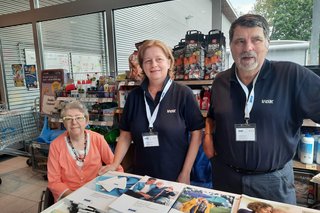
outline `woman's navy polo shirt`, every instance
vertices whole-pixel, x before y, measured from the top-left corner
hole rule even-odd
[[[157,93],[156,101],[153,101],[147,89],[148,80],[146,79],[141,86],[133,89],[128,95],[121,119],[120,124],[120,129],[131,133],[135,148],[134,161],[134,174],[147,175],[154,177],[172,181],[176,181],[182,169],[189,145],[189,132],[204,128],[204,120],[201,113],[192,91],[189,87],[173,82],[165,96],[160,103],[158,115],[154,123],[154,132],[158,133],[159,147],[144,147],[142,137],[142,133],[149,132],[149,124],[147,119],[144,98],[144,92],[146,89],[146,98],[152,112],[153,112],[159,100],[161,92]]]

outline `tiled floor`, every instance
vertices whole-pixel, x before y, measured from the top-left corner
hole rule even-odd
[[[34,171],[33,172],[32,167],[28,166],[26,162],[28,158],[24,157],[7,157],[0,154],[0,176],[2,183],[0,186],[0,212],[7,213],[38,213],[38,204],[40,200],[42,192],[47,187],[47,182],[44,177],[40,172]]]

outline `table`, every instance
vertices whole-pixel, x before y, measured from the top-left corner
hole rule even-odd
[[[310,209],[298,206],[261,199],[253,197],[220,191],[169,181],[159,179],[155,179],[153,190],[159,182],[164,182],[160,189],[172,187],[172,193],[167,203],[156,202],[155,195],[152,200],[146,197],[136,197],[134,193],[142,192],[142,187],[137,191],[130,189],[142,183],[146,184],[147,180],[151,177],[143,176],[143,177],[127,173],[113,172],[109,172],[96,178],[47,209],[42,213],[68,213],[70,208],[78,206],[72,204],[82,203],[78,207],[82,209],[78,211],[70,211],[71,212],[84,212],[115,213],[119,212],[132,213],[166,213],[178,213],[184,211],[189,212],[186,206],[191,204],[199,208],[200,204],[206,203],[207,208],[214,212],[226,212],[237,213],[238,209],[250,210],[247,207],[249,203],[260,202],[271,205],[275,209],[279,209],[285,212],[296,213],[319,213],[319,210]],[[150,187],[148,193],[151,191],[151,185]],[[119,197],[115,197],[118,193]]]

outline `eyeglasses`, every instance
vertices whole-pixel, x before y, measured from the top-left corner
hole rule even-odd
[[[62,121],[70,122],[76,120],[74,121],[80,122],[84,121],[86,119],[85,116],[77,116],[73,117],[69,116],[66,116],[62,118],[64,120]]]

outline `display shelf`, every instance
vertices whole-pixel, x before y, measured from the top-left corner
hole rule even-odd
[[[89,123],[88,121],[89,125],[104,126],[113,126],[113,122],[111,121],[89,121]],[[62,123],[63,121],[62,119],[54,118],[51,117],[50,120],[52,122],[57,122]]]
[[[293,168],[298,169],[311,170],[320,172],[320,165],[318,164],[312,163],[314,164],[305,164],[300,162],[296,160],[293,160]]]
[[[118,88],[123,87],[130,87],[139,86],[140,84],[140,82],[138,82],[127,80],[123,80],[125,81],[118,81]]]
[[[308,127],[320,127],[320,124],[314,122],[310,119],[305,119],[304,118],[303,123],[302,125]]]
[[[112,98],[85,98],[69,97],[58,97],[57,100],[60,101],[69,101],[78,100],[82,102],[92,102],[101,103],[110,102],[114,102],[114,99]]]
[[[193,85],[211,85],[213,80],[212,79],[210,80],[176,80],[177,83],[178,81],[178,83],[190,86]]]

